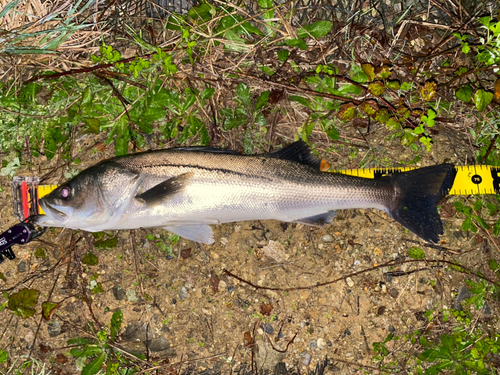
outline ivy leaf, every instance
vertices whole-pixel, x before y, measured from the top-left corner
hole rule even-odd
[[[91,266],[98,265],[99,261],[97,257],[92,252],[88,251],[83,257],[82,259],[82,263]]]
[[[16,293],[9,296],[8,307],[15,314],[23,318],[27,318],[33,316],[36,311],[34,308],[38,302],[38,298],[40,293],[38,290],[25,288]]]
[[[307,46],[303,39],[299,39],[293,38],[295,39],[289,39],[285,40],[285,44],[292,47],[298,47],[302,50],[306,50],[307,48]]]
[[[421,96],[424,101],[429,101],[435,96],[436,92],[437,84],[434,82],[429,81],[425,83],[424,87],[420,90]]]
[[[472,99],[472,93],[473,91],[471,86],[467,85],[463,86],[456,92],[456,94],[457,98],[462,101],[466,103],[469,103]]]
[[[310,25],[306,25],[298,29],[297,33],[298,37],[302,39],[311,36],[318,39],[328,34],[332,28],[333,24],[329,21],[317,21]]]
[[[370,82],[374,80],[375,76],[375,69],[373,65],[372,64],[364,63],[366,64],[362,64],[362,69],[368,78]]]
[[[52,302],[48,301],[46,301],[42,303],[42,315],[44,319],[49,320],[50,320],[53,314],[57,308],[59,308],[60,305],[57,303]]]
[[[117,245],[118,239],[117,237],[113,237],[105,240],[103,239],[99,240],[94,243],[94,247],[100,250],[109,250],[115,248]]]
[[[386,88],[383,82],[380,81],[376,81],[369,84],[368,89],[369,92],[376,96],[379,96],[383,94]]]
[[[474,95],[474,103],[477,109],[481,112],[485,110],[486,108],[491,102],[493,98],[493,93],[488,92],[482,89],[478,89]]]
[[[399,90],[401,86],[400,87],[400,82],[397,80],[386,81],[386,86],[390,89],[395,90]]]
[[[337,117],[341,120],[345,122],[347,122],[353,119],[356,114],[357,110],[357,106],[353,103],[345,103],[340,106],[340,109],[337,115]]]

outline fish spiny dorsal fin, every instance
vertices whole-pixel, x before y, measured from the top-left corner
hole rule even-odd
[[[266,154],[265,155],[269,157],[285,160],[294,161],[314,168],[318,170],[320,169],[321,160],[312,154],[310,149],[308,145],[303,141],[299,140],[279,150]]]
[[[192,146],[190,147],[180,147],[172,148],[169,150],[178,151],[200,152],[212,153],[221,154],[241,155],[242,154],[238,152],[233,150],[216,147],[208,146]]]

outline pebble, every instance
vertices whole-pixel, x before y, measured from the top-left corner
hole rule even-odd
[[[263,327],[264,331],[269,334],[273,334],[274,333],[274,329],[271,324],[266,322]]]
[[[387,290],[389,295],[394,298],[397,298],[399,295],[399,291],[397,289],[390,287]]]
[[[186,299],[188,297],[188,293],[186,287],[183,286],[181,289],[179,296],[181,300]]]
[[[326,340],[322,338],[319,338],[317,341],[317,347],[320,349],[325,349],[327,346]]]
[[[309,353],[305,353],[303,356],[302,362],[305,366],[309,366],[311,362],[312,358],[312,357]]]
[[[322,241],[325,243],[333,243],[334,241],[334,237],[329,234],[322,236]]]
[[[167,349],[170,347],[170,343],[163,337],[159,337],[152,340],[151,341],[150,345],[148,346],[150,351],[155,352],[159,352]]]
[[[17,265],[17,269],[19,273],[23,273],[26,272],[27,268],[27,265],[25,261],[24,260],[22,261]]]
[[[116,300],[122,300],[125,298],[126,294],[125,290],[119,285],[115,285],[112,289],[112,292]]]
[[[132,289],[127,289],[126,292],[126,297],[127,301],[134,303],[139,302],[139,298],[137,295],[136,291]]]
[[[225,281],[224,280],[220,280],[219,283],[219,290],[222,290],[227,289],[227,285]]]
[[[348,277],[346,278],[346,282],[349,287],[353,287],[354,285],[354,280],[353,282],[352,278]]]
[[[311,342],[310,340],[309,346],[312,350],[316,349],[317,345],[317,344],[316,340],[312,340]]]
[[[47,326],[48,333],[50,337],[55,337],[61,334],[61,327],[60,323],[56,320],[52,320],[54,321],[50,321]]]
[[[232,293],[234,290],[234,286],[227,286],[227,289],[228,293]]]

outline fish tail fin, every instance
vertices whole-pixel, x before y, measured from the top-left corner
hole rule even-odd
[[[395,220],[423,239],[436,244],[439,240],[439,235],[443,233],[443,226],[437,209],[437,205],[440,200],[449,193],[454,181],[456,175],[456,171],[453,164],[443,164],[439,165],[421,168],[406,172],[383,177],[384,178],[390,178],[396,193],[394,199],[387,209],[388,214]]]

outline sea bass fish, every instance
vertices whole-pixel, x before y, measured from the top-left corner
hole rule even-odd
[[[186,147],[152,151],[116,157],[101,162],[85,170],[40,200],[40,204],[45,214],[37,217],[35,223],[42,226],[62,227],[93,232],[111,230],[161,227],[184,238],[207,244],[215,243],[210,225],[237,221],[274,219],[282,221],[318,225],[330,224],[337,209],[374,208],[383,210],[395,220],[425,240],[436,243],[443,229],[436,205],[452,186],[455,174],[452,164],[443,164],[370,179],[319,171],[320,160],[315,157],[304,142],[300,141],[274,152],[255,155],[244,155],[229,150],[207,147]]]

